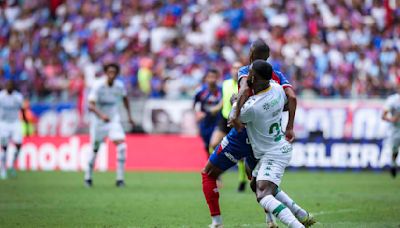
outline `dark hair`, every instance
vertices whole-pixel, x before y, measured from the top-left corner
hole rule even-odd
[[[108,63],[109,64],[105,64],[103,67],[104,72],[105,72],[110,68],[114,68],[116,71],[118,75],[120,71],[120,66],[116,63]]]
[[[251,65],[251,70],[255,73],[255,77],[256,76],[263,79],[268,81],[272,79],[272,75],[273,69],[271,65],[267,62],[263,60],[255,60]]]
[[[267,60],[269,58],[270,50],[269,46],[262,40],[261,39],[257,39],[257,40],[253,42],[251,46],[252,50],[252,55],[253,61],[257,59]]]
[[[211,68],[207,70],[206,75],[209,73],[213,73],[219,75],[219,71],[215,68]]]

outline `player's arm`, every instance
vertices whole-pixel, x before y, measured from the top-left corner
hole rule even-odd
[[[209,112],[213,115],[215,115],[219,112],[220,112],[223,106],[223,102],[222,99],[221,99],[218,104],[210,108]]]
[[[383,112],[382,116],[382,120],[392,123],[395,123],[399,121],[400,117],[398,116],[393,116],[391,115],[389,110],[387,109],[386,108]]]
[[[24,101],[23,105],[22,105],[20,110],[22,115],[22,118],[25,124],[28,125],[28,121],[29,123],[27,116],[27,104],[26,106]]]
[[[124,96],[123,99],[123,103],[125,108],[127,112],[128,118],[129,123],[133,126],[135,125],[134,120],[133,122],[132,115],[130,105],[130,104],[129,100],[127,96]]]
[[[200,103],[200,92],[197,92],[195,96],[193,104],[193,108],[195,115],[196,121],[198,122],[205,118],[206,114],[206,113],[202,112],[204,111],[198,110],[198,106],[197,105],[199,101]]]
[[[103,113],[97,108],[96,103],[96,102],[92,100],[90,101],[89,102],[89,108],[88,106],[89,111],[93,112],[96,115],[105,122],[109,122],[110,120],[108,116]]]
[[[286,136],[286,140],[291,143],[292,142],[293,142],[295,138],[294,129],[294,123],[295,115],[297,104],[297,98],[295,93],[292,87],[286,87],[284,90],[288,101],[287,106],[289,116],[288,117],[288,121],[285,133]]]
[[[244,104],[248,99],[249,98],[251,93],[251,89],[248,86],[246,79],[248,77],[242,77],[240,81],[239,82],[239,91],[236,100],[236,107],[233,112],[228,121],[229,125],[235,127],[239,132],[243,127],[243,125],[239,118],[240,116],[241,110]]]

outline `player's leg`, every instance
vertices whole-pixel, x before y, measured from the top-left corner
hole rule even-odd
[[[246,174],[246,170],[244,161],[243,159],[237,162],[238,169],[238,177],[239,183],[238,188],[238,192],[244,192],[245,190],[246,185],[247,181]]]
[[[210,157],[202,173],[202,180],[203,192],[207,202],[212,220],[211,227],[222,227],[222,218],[219,203],[219,193],[217,185],[217,180],[220,175],[225,171],[234,166],[241,157],[235,153],[239,151],[237,148],[233,147],[227,142],[227,138],[225,137],[219,146],[215,149],[213,153]]]
[[[267,159],[262,161],[259,167],[257,177],[256,188],[256,192],[257,200],[264,209],[271,212],[282,222],[286,225],[290,227],[305,227],[300,222],[288,208],[280,201],[274,197],[274,194],[277,190],[280,183],[280,179],[283,174],[285,166],[285,162],[277,161],[273,159]]]
[[[0,161],[0,178],[2,179],[6,179],[7,177],[7,169],[6,165],[7,157],[7,145],[8,143],[4,137],[2,137],[1,140],[1,144]]]
[[[90,188],[93,184],[93,174],[96,158],[102,142],[103,142],[108,131],[105,127],[101,128],[100,126],[96,126],[95,124],[91,124],[90,129],[90,141],[92,146],[92,150],[88,158],[88,163],[87,168],[85,172],[85,178],[84,176],[86,186]]]
[[[212,154],[213,151],[210,146],[210,141],[213,133],[214,127],[208,127],[203,125],[203,126],[200,127],[200,135],[204,144],[204,148],[208,157]]]
[[[250,180],[250,187],[255,194],[256,192],[256,172],[254,177],[252,173],[254,171],[252,170],[258,169],[257,164],[258,166],[258,162],[257,159],[254,158],[253,154],[251,154],[245,158],[245,165],[247,178]],[[276,220],[272,213],[264,209],[265,215],[266,213],[266,218],[267,228],[278,228],[278,226],[276,222]]]
[[[0,159],[0,178],[2,179],[6,179],[7,177],[7,163],[6,165],[7,159],[7,153],[8,145],[10,137],[10,129],[6,123],[0,123],[0,129],[1,127],[0,134],[0,142],[1,146]]]
[[[393,139],[392,142],[392,161],[390,171],[393,178],[395,178],[397,174],[397,166],[396,161],[398,156],[400,143],[400,139]]]
[[[122,125],[119,123],[111,123],[110,128],[109,137],[114,143],[116,147],[116,156],[117,160],[116,169],[116,186],[119,187],[124,187],[125,185],[124,176],[125,170],[126,152],[127,148],[125,140],[125,134]]]
[[[16,176],[16,167],[18,156],[19,156],[22,145],[23,139],[22,126],[20,122],[18,122],[14,124],[12,135],[12,141],[14,142],[16,149],[13,157],[11,170],[11,174],[14,176]]]
[[[217,185],[217,180],[218,178],[224,171],[211,163],[209,160],[202,172],[202,188],[206,201],[208,205],[212,221],[211,227],[217,227],[222,225],[222,220],[219,203],[219,191]]]
[[[316,222],[313,216],[297,204],[295,202],[292,198],[278,187],[275,193],[274,192],[274,197],[281,202],[287,207],[290,209],[290,210],[301,223],[307,227],[312,225]]]

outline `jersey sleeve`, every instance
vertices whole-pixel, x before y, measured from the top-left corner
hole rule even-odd
[[[239,83],[241,79],[248,76],[249,74],[249,66],[247,65],[245,66],[241,66],[243,67],[239,68],[238,73],[238,81]]]
[[[249,100],[245,102],[245,103],[241,109],[240,115],[240,119],[242,123],[248,123],[252,121],[254,117],[254,111],[253,106],[254,100],[250,98]]]
[[[292,86],[286,77],[282,72],[274,70],[275,75],[276,75],[278,80],[279,80],[278,82],[284,89],[288,87],[292,87]]]
[[[88,97],[88,101],[91,102],[96,102],[98,99],[98,94],[100,87],[99,83],[96,83],[90,90]]]

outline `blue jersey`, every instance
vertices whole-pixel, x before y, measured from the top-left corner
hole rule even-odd
[[[291,85],[283,73],[279,72],[281,71],[274,70],[272,74],[272,80],[273,80],[282,86],[284,89],[288,87],[292,87]],[[249,65],[245,65],[247,66],[242,66],[238,71],[238,81],[240,81],[243,77],[247,77],[249,74]]]
[[[219,113],[216,115],[211,115],[210,110],[220,102],[222,98],[222,90],[219,86],[215,92],[211,92],[208,86],[204,85],[196,94],[194,99],[194,103],[200,103],[200,107],[201,111],[206,113],[206,114],[205,118],[201,121],[200,125],[204,126],[205,127],[213,125],[216,125],[217,122],[220,117]]]

